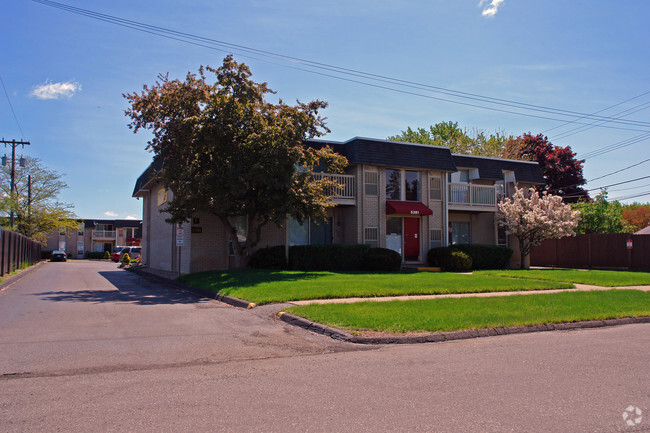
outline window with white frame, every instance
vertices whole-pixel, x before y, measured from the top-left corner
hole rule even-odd
[[[431,176],[429,179],[429,190],[430,194],[429,195],[431,200],[442,200],[442,178],[435,176]]]
[[[378,196],[378,171],[369,171],[364,173],[365,187],[365,196]]]
[[[434,248],[441,247],[442,245],[442,229],[438,228],[434,229],[430,229],[430,248]]]
[[[378,228],[376,227],[366,227],[364,230],[364,242],[372,247],[378,247]]]

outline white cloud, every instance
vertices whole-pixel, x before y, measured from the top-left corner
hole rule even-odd
[[[72,81],[66,82],[54,83],[46,81],[45,83],[34,87],[30,95],[42,100],[68,98],[72,97],[76,92],[81,91],[82,88],[80,84]]]
[[[117,217],[118,215],[117,213],[110,211],[106,211],[105,213],[104,211],[104,215],[108,217]]]
[[[500,7],[504,0],[480,0],[478,6],[481,7],[485,6],[481,14],[485,17],[493,17],[498,11]]]
[[[135,216],[131,215],[128,216],[124,219],[131,220],[138,220],[139,218]]]

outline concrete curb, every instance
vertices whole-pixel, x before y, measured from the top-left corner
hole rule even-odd
[[[149,280],[157,282],[173,288],[187,292],[203,298],[213,299],[239,308],[250,309],[256,307],[256,304],[244,300],[222,295],[224,294],[216,293],[200,288],[199,288],[182,283],[150,273],[135,267],[130,267],[125,269]]]
[[[43,260],[19,272],[18,274],[9,276],[0,284],[0,293],[16,282],[35,270],[42,265],[45,261]]]
[[[330,327],[284,312],[278,312],[279,319],[291,325],[300,327],[312,332],[325,335],[335,339],[358,344],[410,344],[440,342],[502,335],[563,330],[584,329],[642,323],[650,323],[650,316],[632,317],[616,319],[596,320],[533,325],[463,330],[440,332],[422,335],[408,336],[361,337],[352,335],[346,331]]]

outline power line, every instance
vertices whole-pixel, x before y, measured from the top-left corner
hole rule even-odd
[[[563,121],[567,120],[523,112],[514,111],[427,95],[343,77],[338,74],[440,94],[455,98],[474,101],[482,103],[508,107],[531,112],[544,113],[575,119],[575,124],[582,124],[579,119],[587,119],[628,126],[598,125],[607,128],[646,131],[629,127],[650,128],[650,122],[633,121],[609,116],[600,116],[525,103],[444,88],[386,76],[298,58],[200,36],[112,16],[47,0],[32,0],[38,3],[98,20],[171,39],[215,50],[230,52],[233,48],[247,53],[244,57],[250,57],[251,53],[256,55],[301,65],[302,67],[279,65],[302,71],[377,88],[462,105],[494,111],[556,121]],[[279,63],[256,58],[258,60],[275,64]]]
[[[598,121],[572,129],[563,133],[560,133],[559,136],[553,138],[560,140],[588,130],[599,126],[604,122]],[[650,108],[650,102],[646,102],[630,108],[616,113],[612,116],[618,116],[623,115],[628,116],[643,110]]]
[[[650,191],[646,191],[646,192],[628,196],[614,198],[610,199],[614,201],[619,201],[628,200],[634,198],[642,197],[643,196],[650,195]]]
[[[650,159],[646,159],[646,160],[640,162],[612,172],[606,174],[592,179],[586,182],[592,182],[614,174],[619,173],[647,162],[650,161]]]
[[[637,143],[641,142],[650,138],[650,133],[644,133],[621,141],[595,150],[587,153],[583,155],[581,155],[581,159],[588,159],[608,153]]]
[[[597,111],[591,114],[597,114],[606,111],[610,109],[639,98],[648,94],[650,94],[650,91],[646,91],[646,92],[628,99],[619,103],[612,105],[603,109]],[[575,121],[570,121],[560,125],[558,125],[542,132],[542,134],[548,135],[547,134],[547,132],[553,130],[560,128],[569,124],[575,123],[573,122]],[[559,137],[562,138],[564,137]]]
[[[0,76],[0,83],[1,83],[9,105],[14,118],[19,130],[20,130],[21,134],[24,139],[25,135],[19,122],[15,112],[8,93],[1,75]]]

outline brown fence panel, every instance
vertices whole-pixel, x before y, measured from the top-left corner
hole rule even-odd
[[[632,265],[633,269],[644,270],[650,270],[650,235],[633,235],[631,238],[633,242],[632,257]]]
[[[41,244],[27,237],[11,231],[0,229],[0,277],[4,275],[20,268],[21,265],[25,263],[32,265],[40,261],[41,251]]]
[[[545,241],[531,252],[531,266],[543,266],[577,268],[625,268],[637,270],[650,270],[650,236],[646,235],[614,234],[590,234]],[[627,249],[627,240],[633,240],[633,249]]]

